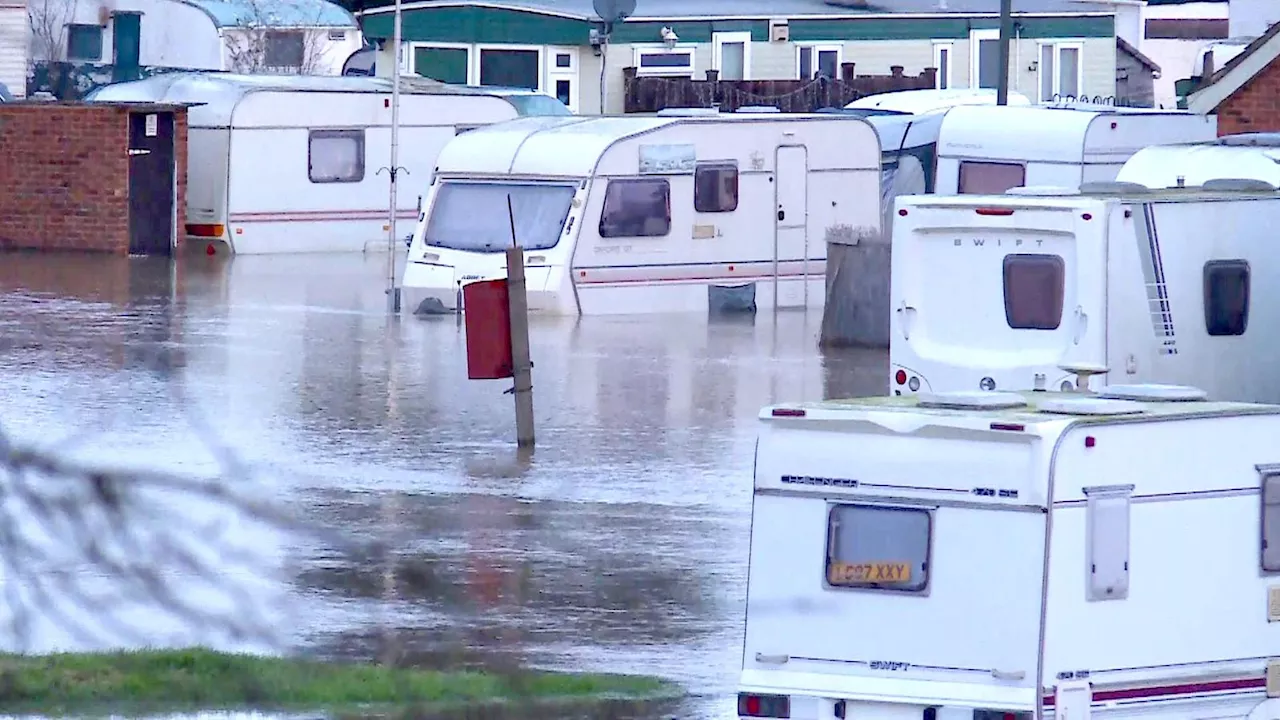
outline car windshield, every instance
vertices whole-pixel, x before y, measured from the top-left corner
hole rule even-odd
[[[502,252],[512,244],[512,214],[517,243],[527,250],[544,250],[556,246],[569,212],[576,186],[569,184],[545,183],[511,183],[444,181],[433,202],[425,235],[427,246],[475,252]],[[511,214],[506,208],[510,197]]]

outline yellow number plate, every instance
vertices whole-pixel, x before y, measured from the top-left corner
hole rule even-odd
[[[848,563],[836,561],[830,564],[828,572],[828,582],[833,585],[866,584],[870,583],[881,584],[901,584],[911,581],[911,565],[907,563]]]

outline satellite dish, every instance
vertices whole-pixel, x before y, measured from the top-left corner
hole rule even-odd
[[[636,5],[636,0],[593,0],[593,7],[598,16],[607,24],[623,21],[635,11]]]

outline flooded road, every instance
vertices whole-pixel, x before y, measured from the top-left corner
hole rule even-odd
[[[741,643],[756,414],[767,402],[884,393],[888,359],[884,351],[850,351],[824,356],[816,348],[820,313],[762,314],[753,321],[709,322],[705,317],[535,318],[530,327],[538,449],[530,457],[516,454],[510,381],[467,381],[464,333],[455,317],[389,319],[385,309],[385,256],[190,258],[175,266],[147,259],[0,255],[0,424],[15,440],[43,447],[72,438],[71,457],[212,475],[233,460],[244,465],[242,487],[285,504],[314,527],[391,544],[388,550],[288,536],[207,509],[194,513],[180,500],[144,515],[164,531],[218,539],[220,553],[236,542],[257,551],[254,561],[217,568],[213,584],[257,583],[253,589],[228,594],[220,627],[242,619],[245,597],[262,607],[258,623],[279,631],[288,645],[331,656],[373,658],[387,655],[440,666],[517,666],[656,674],[680,681],[693,693],[680,718],[730,718]],[[126,642],[68,631],[65,620],[9,618],[6,645],[34,651]],[[211,639],[177,616],[163,624],[143,604],[122,613],[146,643],[244,643],[232,630]],[[207,590],[190,589],[191,604],[213,608]],[[27,574],[78,572],[49,560],[49,568]]]

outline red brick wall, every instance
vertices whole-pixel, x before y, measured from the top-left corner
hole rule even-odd
[[[1280,132],[1280,59],[1276,59],[1218,107],[1218,121],[1219,135],[1252,132]]]
[[[185,235],[185,215],[186,205],[185,194],[187,185],[188,149],[188,117],[185,111],[174,112],[174,131],[177,187],[176,202],[176,243],[175,254],[183,249],[183,239]]]
[[[0,194],[0,249],[29,249],[107,252],[126,256],[129,245],[129,202],[128,109],[116,106],[89,104],[14,103],[0,105]],[[187,146],[186,112],[177,112],[175,120],[175,151],[177,162],[179,228],[184,224]]]

